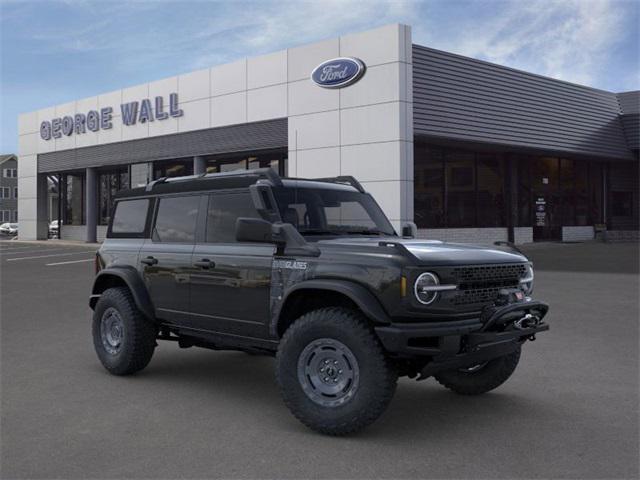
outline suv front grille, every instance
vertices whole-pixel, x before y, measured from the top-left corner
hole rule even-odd
[[[458,287],[454,294],[448,298],[453,305],[459,306],[484,305],[493,303],[497,296],[500,289],[519,287],[519,281],[526,273],[526,268],[524,264],[510,264],[506,265],[488,265],[456,267],[450,271],[451,279]]]

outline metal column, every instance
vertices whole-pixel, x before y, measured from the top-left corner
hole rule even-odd
[[[195,175],[206,173],[206,161],[204,157],[198,156],[194,156],[193,159],[193,170]]]
[[[93,243],[97,242],[97,177],[95,168],[87,168],[85,178],[86,183],[85,196],[86,226],[86,243]]]

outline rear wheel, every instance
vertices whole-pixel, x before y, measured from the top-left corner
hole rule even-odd
[[[498,387],[504,383],[514,372],[518,364],[522,350],[519,348],[510,354],[494,359],[482,364],[460,369],[441,372],[433,376],[437,381],[447,388],[457,393],[465,395],[476,395],[485,393]]]
[[[323,308],[301,316],[285,333],[279,347],[276,363],[277,382],[286,405],[300,421],[315,431],[332,435],[345,435],[363,429],[377,419],[387,407],[395,391],[397,380],[397,372],[385,355],[377,339],[363,317],[357,312],[342,308]]]
[[[126,375],[134,373],[145,368],[151,359],[156,345],[156,337],[157,331],[154,325],[145,318],[137,308],[129,290],[123,287],[106,289],[102,294],[95,307],[92,326],[92,331],[94,347],[99,358],[104,367],[111,373],[117,375]]]

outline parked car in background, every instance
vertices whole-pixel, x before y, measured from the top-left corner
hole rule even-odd
[[[18,234],[18,224],[16,223],[5,223],[1,225],[0,226],[0,234],[9,235],[13,236]]]
[[[48,230],[48,234],[49,238],[59,238],[59,220],[54,220],[50,222]]]

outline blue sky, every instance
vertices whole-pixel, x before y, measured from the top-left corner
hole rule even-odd
[[[377,1],[247,2],[197,1],[39,0],[0,0],[1,112],[0,153],[16,152],[17,146],[17,114],[234,60],[393,22],[413,25],[413,42],[569,81],[613,91],[640,89],[639,56],[640,1],[632,0],[584,0],[462,1],[450,0],[381,2]]]

